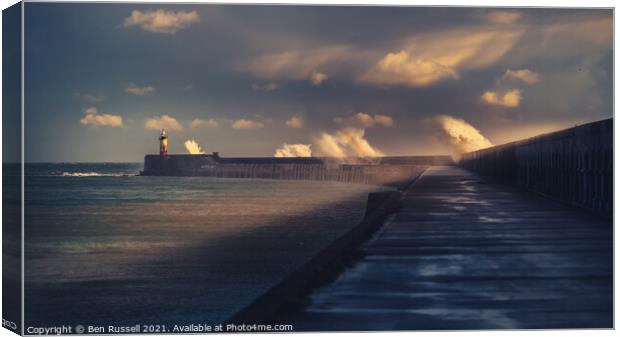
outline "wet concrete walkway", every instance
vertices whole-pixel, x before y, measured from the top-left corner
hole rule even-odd
[[[612,223],[542,198],[487,182],[476,175],[454,167],[435,167],[428,170],[405,194],[403,208],[363,249],[364,256],[342,274],[336,281],[313,292],[309,304],[303,311],[281,319],[295,325],[295,330],[418,330],[564,328],[612,328]]]

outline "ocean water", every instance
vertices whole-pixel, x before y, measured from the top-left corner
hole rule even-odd
[[[25,326],[72,324],[92,325],[125,324],[216,324],[237,312],[362,219],[368,193],[382,189],[374,186],[330,182],[245,179],[224,179],[200,177],[136,177],[142,164],[28,164],[26,168],[25,191]]]

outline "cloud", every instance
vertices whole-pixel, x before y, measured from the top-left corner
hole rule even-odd
[[[310,82],[315,86],[320,86],[324,81],[328,79],[328,75],[324,73],[315,71],[310,75]]]
[[[485,22],[472,25],[462,25],[447,29],[430,27],[420,32],[398,37],[401,33],[396,32],[395,38],[382,41],[385,48],[341,44],[319,45],[312,41],[296,36],[295,44],[297,48],[266,53],[237,63],[237,70],[250,73],[258,78],[273,80],[309,80],[318,70],[332,78],[346,79],[378,87],[400,86],[417,88],[431,86],[443,81],[456,81],[472,71],[488,68],[504,61],[508,64],[537,64],[531,62],[541,60],[566,59],[598,52],[600,48],[612,48],[613,19],[609,14],[602,15],[555,15],[546,19],[534,16],[524,20],[524,14],[518,10],[507,9],[482,12]]]
[[[93,102],[97,103],[101,102],[105,99],[104,95],[98,94],[83,94],[75,92],[74,95],[76,97],[84,100]]]
[[[488,13],[486,17],[487,17],[488,21],[493,23],[500,24],[511,24],[515,23],[521,19],[522,15],[520,12],[512,10],[496,10]]]
[[[274,157],[312,157],[311,144],[290,144],[284,143],[281,148],[277,149],[274,154]]]
[[[236,130],[257,129],[262,128],[264,127],[264,123],[252,120],[244,119],[240,119],[235,121],[232,123],[232,128]]]
[[[219,123],[214,119],[208,119],[206,120],[197,118],[197,119],[192,120],[189,124],[190,129],[191,128],[195,128],[203,126],[205,126],[209,128],[215,128],[219,126]]]
[[[393,118],[387,115],[375,114],[374,116],[363,112],[359,112],[351,117],[343,118],[345,117],[336,117],[333,119],[335,123],[342,124],[349,124],[358,125],[365,128],[369,128],[378,125],[384,126],[388,127],[393,125]]]
[[[439,141],[449,146],[453,152],[453,155],[457,157],[465,153],[493,146],[494,145],[473,126],[462,119],[460,119],[445,115],[441,115],[434,119],[434,123],[437,128],[436,136]]]
[[[138,26],[144,31],[167,34],[175,34],[178,30],[186,28],[191,25],[199,22],[200,18],[196,11],[168,11],[161,9],[142,12],[138,10],[134,10],[129,17],[125,18],[123,22],[123,27],[129,27]]]
[[[276,83],[272,82],[267,82],[269,83],[261,84],[252,84],[251,88],[254,90],[261,91],[273,91],[278,89],[279,87]]]
[[[239,64],[238,69],[265,79],[309,80],[315,85],[319,85],[327,79],[327,74],[340,73],[362,83],[380,86],[393,86],[426,87],[445,80],[458,80],[462,71],[484,68],[494,64],[510,51],[521,38],[527,29],[524,25],[514,25],[498,26],[494,24],[467,26],[454,29],[415,34],[395,42],[389,42],[394,46],[383,52],[359,46],[355,47],[350,45],[330,45],[318,47],[309,44],[294,50],[264,54],[246,62]]]
[[[402,85],[416,87],[424,87],[441,80],[449,78],[458,79],[458,75],[454,67],[442,64],[432,60],[427,60],[415,58],[404,50],[397,53],[388,53],[379,61],[375,69],[365,75],[363,80],[370,83],[386,85]]]
[[[189,140],[186,140],[184,144],[186,150],[189,154],[194,155],[203,154],[205,153],[202,149],[200,145],[193,139]]]
[[[538,73],[527,69],[515,70],[508,69],[502,77],[502,80],[506,81],[510,81],[521,82],[525,84],[529,84],[529,85],[537,83],[540,81],[540,77]]]
[[[477,69],[487,67],[497,62],[514,46],[524,33],[524,29],[520,28],[506,29],[491,29],[487,27],[478,27],[422,34],[410,38],[398,52],[388,52],[369,70],[358,79],[365,83],[382,86],[391,85],[415,87],[427,87],[437,82],[449,79],[455,80],[459,79],[459,72],[463,70]]]
[[[301,116],[293,116],[289,118],[285,123],[287,127],[292,128],[298,129],[303,127],[304,125],[304,118]]]
[[[512,51],[506,59],[508,64],[536,64],[540,66],[547,65],[572,64],[580,59],[586,59],[605,52],[611,53],[613,48],[613,15],[609,12],[596,15],[594,11],[588,15],[584,12],[560,16],[536,25],[531,24],[527,26],[528,31],[519,44],[519,48]]]
[[[612,47],[613,33],[613,20],[611,14],[603,17],[591,19],[564,20],[550,25],[543,26],[541,34],[544,46],[548,48],[553,39],[566,42],[571,45],[573,49],[582,52],[585,47],[583,44],[575,42],[585,41],[590,43],[594,46],[607,48]],[[541,52],[547,51],[547,48],[539,48]]]
[[[174,118],[168,115],[163,115],[159,117],[154,117],[146,119],[145,124],[145,129],[159,130],[163,129],[179,131],[184,129],[182,125]]]
[[[187,91],[189,91],[193,89],[193,85],[192,84],[189,84],[185,85],[181,87],[180,86],[180,90]]]
[[[374,126],[375,122],[374,118],[368,114],[361,112],[359,112],[353,117],[358,121],[365,127],[370,127]]]
[[[299,50],[291,50],[283,52],[269,53],[238,65],[239,70],[250,73],[260,78],[267,79],[283,79],[302,80],[311,79],[311,75],[316,72],[316,69],[325,68],[322,66],[338,61],[350,59],[352,55],[352,47],[345,45],[336,45],[332,46],[300,48]]]
[[[337,130],[333,135],[326,132],[322,133],[315,143],[319,149],[319,153],[326,156],[339,158],[354,157],[374,157],[383,156],[382,152],[369,144],[368,140],[364,139],[365,130],[356,128],[347,127]]]
[[[491,91],[487,91],[481,95],[481,100],[488,104],[509,107],[518,107],[520,103],[522,96],[521,90],[515,89],[503,93],[499,93]]]
[[[84,117],[80,119],[80,123],[84,125],[108,126],[115,127],[123,127],[123,121],[121,116],[108,114],[102,114],[98,113],[96,107],[90,107],[84,109]]]
[[[374,114],[375,123],[383,126],[393,126],[393,118],[389,116],[385,115]]]
[[[134,84],[129,84],[126,88],[126,92],[131,93],[137,95],[147,95],[153,93],[155,90],[155,88],[151,86],[139,87],[138,87]]]

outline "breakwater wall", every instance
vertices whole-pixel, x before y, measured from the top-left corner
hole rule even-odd
[[[454,163],[450,156],[413,156],[401,157],[361,158],[352,163],[343,163],[338,160],[331,158],[310,157],[306,158],[223,158],[215,153],[202,155],[146,155],[144,169],[140,175],[163,176],[197,176],[231,178],[252,178],[275,179],[304,180],[321,180],[391,186],[404,186],[427,167],[433,165],[450,165]]]
[[[613,119],[604,120],[582,125],[567,129],[477,151],[463,155],[458,165],[472,171],[492,177],[503,182],[511,183],[542,194],[583,208],[610,218],[613,212]]]

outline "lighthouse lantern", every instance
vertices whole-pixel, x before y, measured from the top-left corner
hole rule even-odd
[[[165,129],[162,129],[161,132],[159,139],[160,143],[160,155],[167,155],[168,153],[168,137],[165,131]]]

